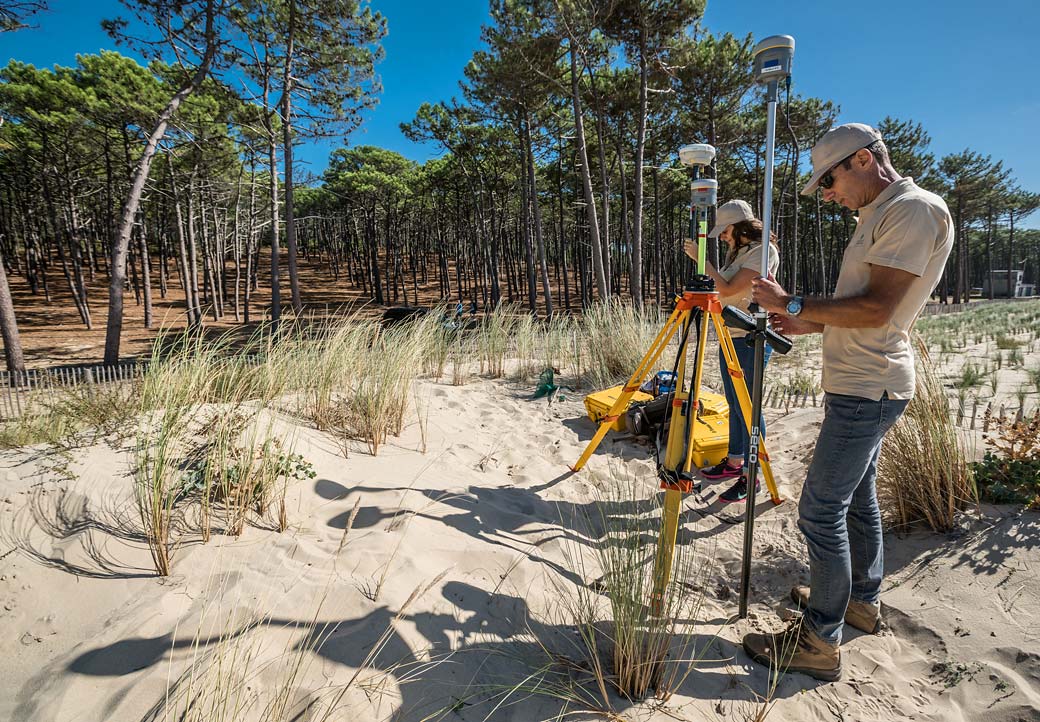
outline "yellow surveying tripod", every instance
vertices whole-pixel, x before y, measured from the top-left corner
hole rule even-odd
[[[658,471],[665,494],[663,520],[654,576],[655,581],[651,607],[652,613],[659,613],[670,577],[683,495],[692,492],[695,486],[692,464],[694,422],[700,408],[699,397],[707,335],[706,315],[713,323],[738,398],[745,423],[751,434],[752,402],[726,322],[747,330],[754,327],[753,319],[733,307],[721,308],[716,290],[698,290],[699,284],[676,297],[675,308],[611,408],[601,420],[598,430],[572,469],[577,472],[586,464],[614,422],[625,412],[634,393],[652,370],[675,334],[681,332],[672,397],[671,415],[664,460]],[[763,439],[760,443],[759,456],[766,484],[774,504],[781,502]],[[687,345],[691,326],[697,329],[696,351],[688,390],[684,390],[687,373]],[[772,333],[770,339],[782,354],[791,346],[784,348],[783,337]]]
[[[694,492],[695,485],[692,467],[695,421],[701,410],[699,397],[707,335],[707,316],[713,323],[751,440],[749,475],[755,477],[760,464],[773,504],[781,502],[763,440],[759,435],[760,424],[726,323],[748,332],[758,345],[767,339],[778,353],[787,353],[791,347],[790,340],[766,328],[764,318],[760,327],[749,315],[731,306],[722,307],[711,279],[703,274],[706,267],[707,211],[716,205],[717,180],[700,177],[700,169],[710,166],[715,157],[715,148],[707,144],[690,144],[679,149],[679,161],[692,170],[690,217],[690,238],[696,233],[699,243],[696,273],[692,282],[676,299],[673,312],[600,424],[598,430],[572,469],[576,472],[583,467],[613,424],[627,408],[635,391],[655,367],[658,359],[678,331],[682,331],[676,360],[670,421],[664,461],[657,466],[662,487],[665,491],[663,522],[658,546],[650,613],[660,614],[670,578],[683,494]],[[745,612],[747,583],[756,478],[748,480],[747,521],[745,532],[745,562],[742,572],[741,617]],[[695,328],[698,337],[692,375],[686,391],[688,343],[690,329]]]

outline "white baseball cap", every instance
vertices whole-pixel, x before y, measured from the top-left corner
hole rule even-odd
[[[815,192],[822,177],[839,163],[859,150],[882,138],[880,132],[869,125],[858,123],[850,123],[838,126],[827,132],[812,149],[811,154],[813,173],[808,184],[801,191],[802,195],[810,195]]]
[[[750,206],[746,201],[740,200],[732,200],[718,207],[716,213],[716,223],[707,236],[713,238],[717,237],[729,226],[743,221],[754,220],[755,216]]]

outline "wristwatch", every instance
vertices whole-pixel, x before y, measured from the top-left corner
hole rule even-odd
[[[803,297],[798,295],[792,296],[787,304],[786,309],[787,315],[794,317],[799,315],[803,309]]]

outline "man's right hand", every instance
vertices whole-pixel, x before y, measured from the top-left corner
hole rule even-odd
[[[776,313],[772,313],[769,317],[771,327],[777,332],[785,336],[790,336],[801,335],[819,332],[823,329],[819,324]]]

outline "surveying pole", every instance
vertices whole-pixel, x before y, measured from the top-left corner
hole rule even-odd
[[[794,38],[786,34],[767,37],[758,43],[753,52],[753,70],[755,83],[766,87],[767,118],[765,160],[765,179],[762,204],[763,246],[761,277],[768,278],[769,269],[776,116],[779,82],[790,78],[795,45]],[[739,618],[747,618],[751,563],[753,548],[753,531],[761,433],[761,424],[765,347],[767,335],[767,311],[753,303],[749,308],[755,321],[754,344],[755,348],[752,396],[752,409],[748,464],[748,480],[739,607]]]

